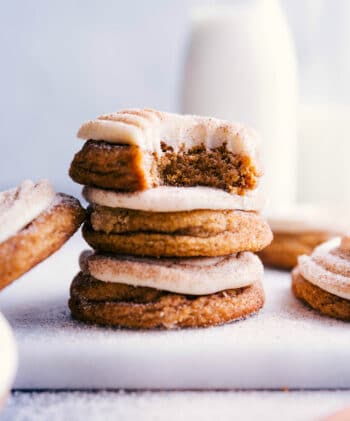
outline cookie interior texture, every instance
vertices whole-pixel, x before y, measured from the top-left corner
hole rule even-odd
[[[292,290],[295,296],[312,308],[322,314],[326,316],[346,321],[350,321],[350,301],[332,294],[307,281],[300,273],[298,268],[295,268],[292,273]]]
[[[204,327],[226,323],[235,320],[244,318],[258,311],[264,305],[264,291],[260,281],[248,287],[222,291],[214,294],[199,296],[177,294],[144,287],[135,287],[123,284],[102,282],[80,272],[73,281],[71,288],[71,296],[69,304],[73,317],[81,321],[116,327],[151,329],[156,328]]]
[[[9,239],[0,244],[0,290],[22,275],[36,265],[45,259],[61,247],[79,228],[85,217],[85,212],[78,200],[70,196],[63,194],[56,194],[55,203],[42,213],[27,226]]]
[[[272,243],[258,253],[259,256],[266,266],[289,270],[293,269],[298,264],[298,256],[303,255],[310,255],[315,247],[328,240],[333,236],[329,233],[325,232],[314,232],[292,233],[275,233],[274,231]]]
[[[214,187],[233,193],[241,194],[256,187],[258,178],[261,174],[248,156],[234,154],[227,149],[226,144],[214,149],[208,149],[203,145],[197,146],[187,150],[183,148],[176,152],[169,146],[162,142],[162,154],[144,152],[137,146],[112,144],[101,141],[88,140],[75,156],[70,168],[70,175],[73,180],[80,184],[129,192],[163,185],[188,187],[197,185]],[[145,161],[152,163],[145,165]]]

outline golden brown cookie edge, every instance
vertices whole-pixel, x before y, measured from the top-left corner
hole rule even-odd
[[[261,214],[252,211],[230,210],[219,210],[199,209],[187,211],[167,212],[157,212],[145,211],[122,208],[111,208],[97,205],[89,206],[89,220],[94,231],[100,231],[106,233],[119,234],[141,232],[183,235],[198,237],[205,237],[212,236],[227,231],[237,232],[249,229],[255,231],[268,224]]]
[[[292,272],[292,283],[291,288],[295,296],[310,307],[317,311],[321,314],[329,317],[339,319],[345,321],[350,321],[350,301],[332,294],[307,281],[300,273],[297,266]]]
[[[84,238],[91,247],[98,251],[111,253],[141,256],[160,257],[213,257],[237,253],[244,251],[250,251],[255,252],[261,250],[269,244],[272,238],[272,234],[268,225],[264,224],[258,227],[256,231],[252,233],[249,229],[233,232],[227,231],[213,236],[205,237],[200,237],[155,233],[110,234],[94,231],[91,227],[90,223],[86,222],[83,226],[82,231]]]
[[[178,294],[168,293],[146,303],[120,302],[113,301],[95,302],[72,296],[69,301],[69,306],[73,317],[80,321],[112,327],[120,327],[132,329],[152,329],[159,328],[163,329],[207,327],[223,324],[237,320],[246,318],[261,309],[264,303],[265,296],[262,283],[259,282],[251,286],[234,290],[228,290],[213,294],[195,297]]]
[[[59,249],[79,228],[85,217],[85,212],[78,200],[71,196],[66,195],[62,193],[57,193],[55,201],[59,197],[57,204],[52,205],[49,209],[45,210],[26,227],[13,236],[0,244],[0,290],[4,288]]]

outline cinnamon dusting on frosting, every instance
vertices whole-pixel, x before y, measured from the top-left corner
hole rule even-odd
[[[344,248],[344,244],[348,241],[345,239],[344,243],[341,239],[337,238],[323,244],[315,249],[311,256],[300,256],[298,262],[299,269],[301,274],[307,281],[332,294],[342,298],[350,300],[350,253]]]
[[[0,242],[4,241],[22,229],[31,222],[52,203],[55,197],[55,193],[52,187],[48,181],[44,180],[35,183],[29,180],[25,180],[20,186],[0,193]]]
[[[86,252],[81,255],[80,262],[81,270],[99,280],[105,282],[113,282],[130,285],[154,288],[183,294],[196,295],[204,295],[226,290],[244,287],[260,281],[263,275],[263,267],[258,257],[251,252],[244,252],[229,256],[210,258],[164,258],[160,259],[148,258],[141,258],[129,256],[115,256]]]

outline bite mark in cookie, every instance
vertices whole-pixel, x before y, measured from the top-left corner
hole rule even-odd
[[[257,136],[255,132],[240,125],[212,118],[193,116],[185,116],[146,109],[142,110],[126,110],[111,114],[101,116],[94,120],[84,123],[77,135],[88,141],[74,159],[71,165],[70,174],[73,180],[81,184],[124,191],[136,191],[163,185],[190,187],[196,185],[209,186],[225,190],[232,193],[243,194],[256,187],[261,171],[256,155],[255,146]]]

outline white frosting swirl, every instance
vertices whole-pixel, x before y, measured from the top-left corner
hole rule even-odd
[[[188,211],[197,209],[257,211],[261,210],[264,204],[264,200],[259,190],[248,191],[244,196],[229,193],[220,189],[199,186],[193,187],[184,187],[162,186],[159,187],[133,193],[122,193],[110,190],[106,190],[89,187],[83,188],[83,195],[88,202],[112,208],[122,208],[156,212],[169,212]]]
[[[4,397],[11,388],[14,377],[16,372],[17,364],[17,351],[14,338],[10,326],[0,312],[0,399]]]
[[[299,257],[298,262],[298,266],[301,274],[307,281],[332,294],[345,299],[350,300],[350,254],[345,253],[339,246],[341,241],[339,237],[323,244],[315,249],[311,256],[304,255]]]
[[[247,286],[261,280],[263,276],[263,267],[258,257],[252,253],[246,252],[235,255],[213,258],[191,258],[187,259],[181,258],[166,259],[126,257],[120,256],[107,256],[85,251],[81,256],[80,263],[82,271],[88,273],[95,278],[104,282],[113,282],[142,287],[148,287],[178,293],[193,295],[206,295],[229,289],[234,289]]]
[[[55,193],[48,181],[44,180],[40,181],[36,184],[29,180],[26,180],[18,187],[0,193],[0,242],[4,241],[18,232],[35,219],[42,212],[48,207],[55,197]]]

